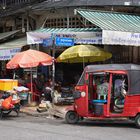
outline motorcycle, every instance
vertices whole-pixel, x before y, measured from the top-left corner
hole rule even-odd
[[[20,108],[20,100],[19,96],[15,93],[4,92],[0,100],[0,119],[4,118],[3,117],[8,115],[13,111],[17,113],[17,116],[19,116]]]
[[[120,88],[119,94],[116,98],[115,96],[114,102],[114,106],[118,109],[123,109],[124,107],[124,101],[127,91],[126,93],[127,85],[125,84],[125,80],[124,82],[123,80],[122,85]]]

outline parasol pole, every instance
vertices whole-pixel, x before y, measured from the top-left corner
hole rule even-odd
[[[34,94],[33,91],[33,85],[32,72],[32,68],[30,68],[31,72],[30,74],[31,78],[31,89],[32,99],[32,101],[34,97],[33,94]]]
[[[83,58],[83,71],[85,67],[84,57]]]
[[[52,70],[52,89],[54,93],[55,80],[55,64],[54,57],[53,57]],[[54,97],[54,94],[51,96]]]
[[[52,37],[53,41],[51,42],[53,42],[52,47],[52,54],[53,58],[52,71],[52,99],[54,99],[54,94],[55,80],[55,58],[54,60],[55,56],[55,38],[53,33]]]
[[[14,70],[13,78],[14,80],[16,76],[15,69]]]

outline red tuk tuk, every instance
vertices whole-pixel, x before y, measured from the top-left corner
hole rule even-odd
[[[102,119],[107,118],[126,118],[134,120],[137,127],[140,128],[140,65],[130,64],[104,64],[102,65],[90,65],[86,66],[80,78],[78,83],[75,88],[74,95],[73,93],[74,99],[74,105],[67,110],[67,112],[65,116],[66,122],[72,124],[77,123],[80,119],[81,118],[98,118]]]

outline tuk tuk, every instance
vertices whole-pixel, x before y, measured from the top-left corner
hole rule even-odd
[[[76,123],[82,118],[97,118],[101,119],[110,118],[126,118],[131,119],[136,122],[135,123],[138,128],[140,128],[140,65],[130,64],[104,64],[100,65],[90,65],[86,66],[81,76],[73,94],[74,100],[74,102],[73,106],[68,109],[66,114],[65,117],[66,122],[72,124]]]

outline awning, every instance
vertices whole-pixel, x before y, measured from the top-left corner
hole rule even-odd
[[[27,46],[27,40],[25,36],[24,38],[16,39],[17,40],[10,41],[6,43],[1,43],[0,46],[0,60],[10,60],[16,53],[21,51],[21,47],[25,46],[26,44]]]
[[[140,16],[136,15],[120,13],[116,12],[109,11],[98,11],[90,10],[76,9],[75,12],[79,14],[85,18],[89,21],[102,29],[102,43],[105,44],[113,44],[118,45],[116,44],[123,45],[129,45],[140,46]]]
[[[43,43],[43,40],[46,39],[58,37],[60,37],[73,38],[75,42],[73,43],[80,44],[101,44],[101,38],[102,36],[101,29],[95,28],[42,28],[31,32],[27,32],[27,44],[38,44]]]
[[[21,30],[16,30],[8,32],[0,33],[0,41],[7,38],[12,36],[19,32]]]

